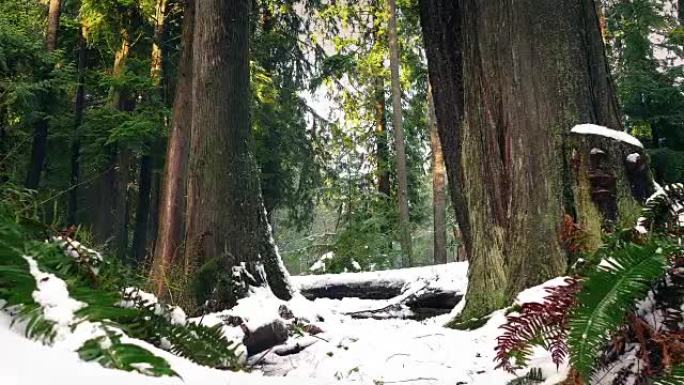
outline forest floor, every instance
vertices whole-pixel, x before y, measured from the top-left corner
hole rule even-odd
[[[58,384],[83,385],[96,383],[100,385],[167,385],[185,384],[189,385],[346,384],[385,384],[504,385],[516,376],[494,368],[494,348],[500,325],[505,322],[505,310],[494,312],[484,326],[472,331],[460,331],[443,328],[444,323],[461,309],[458,305],[451,313],[419,321],[404,319],[355,319],[344,313],[357,310],[378,309],[391,304],[392,300],[362,300],[357,298],[308,300],[299,294],[289,302],[280,301],[266,290],[258,289],[232,310],[204,316],[200,321],[209,325],[225,321],[228,316],[240,316],[251,330],[281,317],[284,304],[297,319],[304,319],[320,329],[318,334],[294,333],[285,344],[251,356],[246,363],[251,373],[233,373],[202,367],[148,345],[155,353],[167,359],[182,378],[153,378],[126,372],[101,368],[98,364],[82,362],[64,340],[48,347],[23,337],[20,324],[10,328],[10,317],[0,312],[0,383],[10,385]],[[378,279],[404,279],[418,281],[432,280],[465,289],[467,264],[455,263],[444,266],[409,269],[378,274]],[[546,352],[536,350],[529,366],[541,368],[547,385],[556,384],[564,379],[568,368],[557,369]],[[522,292],[517,302],[540,301],[544,295],[543,287],[561,282],[556,280]],[[333,277],[293,277],[294,286],[305,285],[314,281]],[[226,333],[241,338],[242,328],[226,327]],[[307,347],[295,354],[278,355],[298,345]],[[356,279],[357,274],[344,274],[333,279]]]

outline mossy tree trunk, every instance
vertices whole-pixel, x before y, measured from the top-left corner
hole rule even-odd
[[[493,310],[507,305],[517,292],[565,272],[568,257],[559,236],[561,223],[567,213],[578,222],[597,215],[593,201],[587,206],[576,203],[573,185],[577,183],[570,166],[570,152],[585,152],[568,132],[578,123],[594,123],[621,130],[620,115],[612,89],[594,0],[528,0],[501,2],[486,0],[422,0],[421,15],[440,136],[444,149],[453,200],[459,224],[463,232],[470,265],[470,285],[461,319],[480,317]],[[624,170],[624,158],[613,157],[610,161],[619,185],[629,185]],[[612,194],[613,201],[624,197]],[[635,201],[626,195],[624,201]]]
[[[245,291],[247,285],[268,285],[279,298],[289,299],[291,295],[288,278],[270,234],[270,229],[263,203],[251,136],[249,81],[249,0],[224,1],[220,0],[196,1],[193,49],[193,81],[192,124],[187,192],[187,210],[186,251],[189,273],[195,278],[191,289],[195,301],[207,310],[232,307]]]

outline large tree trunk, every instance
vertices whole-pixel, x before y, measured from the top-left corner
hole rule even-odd
[[[183,17],[182,42],[182,51],[178,67],[178,77],[173,105],[173,118],[169,135],[164,173],[162,179],[157,238],[154,250],[154,257],[150,280],[154,283],[155,294],[161,298],[168,298],[167,282],[169,278],[169,268],[177,261],[179,256],[183,255],[182,249],[184,229],[185,200],[188,154],[192,120],[192,90],[193,40],[195,5],[193,0],[187,0]]]
[[[402,266],[407,267],[412,265],[412,252],[411,235],[408,200],[407,172],[405,148],[405,139],[402,122],[402,94],[400,81],[399,62],[399,53],[397,23],[397,13],[395,0],[388,0],[390,16],[389,29],[389,40],[391,83],[393,115],[392,113],[395,147],[395,156],[397,180],[397,200],[399,208],[399,214],[400,240],[402,252]]]
[[[77,223],[79,191],[80,175],[80,153],[81,149],[80,140],[80,128],[82,123],[85,106],[85,73],[87,61],[87,50],[83,27],[79,28],[78,47],[77,85],[74,106],[74,126],[71,147],[71,154],[70,163],[71,167],[69,199],[67,219],[68,224],[72,225]]]
[[[442,149],[437,128],[431,87],[428,87],[427,123],[430,132],[432,156],[433,202],[433,228],[434,232],[433,253],[433,259],[435,264],[442,264],[447,262],[446,199],[446,174]]]
[[[598,203],[591,198],[585,203],[586,176],[571,167],[571,153],[584,157],[592,139],[583,140],[568,135],[571,128],[578,123],[595,123],[621,130],[619,113],[610,82],[595,6],[593,0],[518,1],[505,4],[484,0],[422,0],[421,15],[440,136],[444,147],[452,197],[470,261],[470,282],[462,319],[481,316],[505,305],[518,291],[564,272],[568,257],[559,236],[565,214],[572,215],[584,232],[601,232],[589,224],[596,221]],[[610,196],[617,206],[630,206],[631,198],[624,168],[624,157],[610,159],[619,190]]]
[[[193,46],[193,81],[192,126],[188,183],[186,250],[191,274],[195,277],[193,295],[197,304],[206,304],[204,310],[232,307],[241,295],[245,294],[247,284],[270,284],[272,291],[280,298],[289,299],[291,295],[287,274],[272,241],[260,190],[260,182],[251,146],[249,78],[249,0],[224,1],[220,0],[205,0],[196,2],[196,19]]]

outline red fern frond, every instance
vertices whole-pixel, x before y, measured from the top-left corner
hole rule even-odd
[[[568,355],[567,337],[570,310],[576,305],[576,297],[581,287],[580,281],[575,278],[567,278],[564,285],[544,288],[548,294],[541,303],[523,303],[518,313],[507,317],[507,322],[500,327],[505,331],[501,336],[497,337],[496,356],[497,368],[502,368],[510,372],[514,372],[515,368],[511,361],[516,358],[524,360],[531,354],[531,350],[534,345],[541,345],[550,351],[554,363],[559,366]]]

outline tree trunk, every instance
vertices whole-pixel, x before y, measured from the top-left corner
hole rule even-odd
[[[385,103],[385,83],[383,77],[379,75],[374,78],[373,111],[375,132],[376,148],[376,159],[377,165],[376,173],[378,193],[390,197],[391,193],[390,176],[390,167],[387,131],[386,106]],[[373,37],[375,46],[382,46],[380,30],[381,26],[381,22],[376,14],[373,15]],[[374,2],[375,7],[380,7],[380,1]],[[374,11],[379,12],[378,8]]]
[[[407,171],[406,161],[404,133],[402,123],[402,94],[400,81],[399,64],[399,54],[397,24],[397,17],[396,4],[395,0],[388,0],[390,16],[389,29],[389,43],[392,99],[393,115],[392,113],[395,147],[396,170],[397,176],[397,198],[399,209],[400,225],[400,240],[402,251],[402,264],[405,268],[413,264],[412,258],[411,235],[408,200]]]
[[[83,27],[79,28],[78,45],[77,85],[74,106],[74,126],[71,147],[71,164],[70,185],[68,211],[67,220],[68,224],[73,225],[77,223],[80,174],[80,129],[83,119],[85,104],[85,73],[87,62],[87,50]]]
[[[40,117],[34,124],[33,138],[29,165],[25,184],[26,188],[31,189],[36,189],[39,187],[41,175],[45,165],[45,160],[47,155],[48,121],[46,117]]]
[[[567,253],[560,241],[559,230],[565,214],[570,214],[585,232],[601,232],[588,224],[596,220],[597,204],[590,197],[588,205],[581,201],[583,184],[572,179],[587,179],[572,170],[570,154],[586,149],[567,133],[578,123],[595,123],[621,130],[618,107],[611,85],[595,5],[592,0],[519,1],[504,5],[486,0],[432,1],[422,0],[421,16],[440,137],[444,148],[452,198],[470,262],[469,287],[462,319],[481,316],[508,303],[518,291],[565,272]],[[620,206],[628,206],[634,199],[623,194],[627,183],[623,158],[611,159],[621,191],[610,196]]]
[[[433,258],[435,264],[442,264],[447,262],[447,251],[446,246],[447,242],[446,219],[446,195],[445,191],[446,181],[446,174],[442,149],[437,128],[431,87],[428,87],[428,91],[427,98],[428,102],[427,111],[427,124],[430,131],[432,158],[433,196],[434,245]]]
[[[138,195],[136,211],[136,215],[131,252],[131,257],[135,266],[140,266],[145,260],[147,245],[148,220],[150,213],[150,209],[151,201],[150,196],[152,187],[153,165],[153,158],[149,155],[143,155],[140,161],[140,165],[138,189]]]
[[[183,254],[182,249],[184,233],[185,197],[186,187],[188,154],[190,139],[192,119],[192,94],[193,38],[195,6],[194,0],[187,0],[184,12],[182,34],[182,50],[178,67],[178,75],[173,106],[173,118],[168,140],[165,166],[162,180],[157,237],[151,274],[151,280],[154,285],[156,295],[161,298],[168,298],[167,282],[169,278],[169,268]]]
[[[204,310],[232,307],[246,291],[247,284],[258,285],[268,284],[279,298],[289,299],[291,295],[288,278],[271,237],[261,194],[257,167],[251,148],[249,77],[249,0],[224,1],[220,0],[207,0],[196,3],[196,18],[193,46],[193,80],[192,127],[188,181],[186,247],[190,272],[194,278],[193,295],[197,304],[205,304]]]
[[[144,262],[148,244],[148,235],[151,207],[154,203],[152,196],[155,160],[158,156],[156,151],[160,146],[159,139],[154,139],[152,143],[147,143],[149,147],[149,153],[142,154],[139,165],[138,196],[136,210],[135,221],[131,254],[134,264],[138,266]],[[161,46],[165,32],[166,0],[157,0],[155,4],[154,31],[150,62],[150,77],[157,90],[159,97],[163,100],[162,74],[163,52]]]
[[[52,52],[56,49],[58,36],[58,31],[60,22],[61,4],[61,0],[49,0],[48,21],[46,41],[46,45],[48,52]]]
[[[41,116],[34,124],[33,138],[30,159],[25,184],[28,189],[36,189],[39,187],[41,175],[44,168],[47,155],[47,146],[49,122],[46,116]],[[60,18],[60,14],[61,0],[50,0],[49,4],[46,40],[46,47],[48,52],[53,52],[56,48]],[[43,102],[46,108],[49,102],[44,95]],[[47,110],[42,112],[47,115]]]
[[[116,255],[120,258],[125,258],[128,251],[129,238],[128,234],[130,202],[128,186],[131,181],[131,165],[133,158],[130,150],[120,143],[117,147],[114,167],[116,171],[115,192],[113,215],[113,223],[114,229],[112,246]],[[120,50],[116,53],[115,62],[112,75],[116,77],[123,74],[130,51],[130,37],[127,31],[122,32],[122,44]],[[134,108],[134,102],[131,98],[128,90],[114,89],[112,96],[112,104],[118,109],[124,111],[132,111]],[[129,257],[128,263],[133,262]]]

